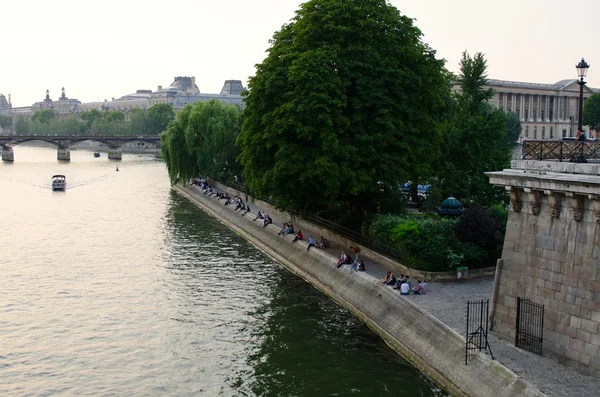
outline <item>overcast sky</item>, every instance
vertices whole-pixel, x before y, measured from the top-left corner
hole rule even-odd
[[[27,106],[44,98],[46,88],[56,100],[63,85],[68,96],[87,102],[119,97],[139,89],[155,89],[159,85],[169,86],[175,76],[195,76],[201,92],[218,93],[226,79],[241,79],[245,85],[256,64],[263,60],[272,34],[291,18],[302,0],[179,0],[175,1],[129,0],[58,0],[0,0],[0,93],[12,95],[13,106]],[[600,14],[600,0],[391,0],[403,14],[416,19],[416,24],[423,32],[425,41],[445,59],[449,70],[457,71],[462,51],[484,52],[488,61],[490,78],[520,81],[550,83],[576,77],[575,64],[584,56],[591,66],[587,80],[592,87],[600,87],[600,25],[597,21]]]

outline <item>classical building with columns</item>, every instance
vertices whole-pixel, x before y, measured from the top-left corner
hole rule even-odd
[[[522,130],[520,140],[527,139],[544,139],[548,140],[574,137],[577,131],[580,87],[577,83],[578,79],[562,80],[554,84],[543,84],[497,80],[489,79],[485,88],[492,88],[495,92],[494,96],[490,102],[497,107],[515,113],[521,120]],[[586,86],[584,88],[584,100],[600,90]],[[584,126],[587,136],[591,138],[589,128]]]

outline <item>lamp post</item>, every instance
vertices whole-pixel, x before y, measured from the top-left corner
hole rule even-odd
[[[579,81],[577,82],[580,86],[579,110],[578,113],[578,132],[583,132],[582,120],[583,104],[583,88],[586,83],[585,83],[584,79],[590,66],[583,58],[576,66],[576,68],[578,73]]]

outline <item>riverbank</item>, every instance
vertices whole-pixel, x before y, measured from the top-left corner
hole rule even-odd
[[[456,332],[389,287],[383,286],[374,275],[366,273],[351,273],[346,265],[340,269],[335,267],[336,256],[322,250],[314,249],[306,253],[307,242],[302,241],[291,245],[292,236],[278,236],[279,226],[271,225],[263,228],[261,223],[253,220],[255,215],[242,216],[231,207],[226,207],[215,199],[206,196],[196,187],[173,186],[177,192],[186,197],[282,264],[291,271],[301,277],[342,306],[348,309],[378,334],[394,349],[431,379],[455,396],[543,396],[541,392],[504,366],[481,353],[471,356],[468,367],[464,365],[464,338]]]

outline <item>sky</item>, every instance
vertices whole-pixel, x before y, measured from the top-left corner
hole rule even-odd
[[[189,0],[166,1],[112,0],[93,1],[89,0],[0,0],[0,93],[12,96],[13,106],[28,106],[44,98],[47,88],[53,99],[57,99],[64,85],[67,96],[85,102],[109,100],[143,89],[156,89],[158,85],[169,86],[175,76],[195,76],[198,87],[203,93],[219,93],[225,79],[241,80],[245,85],[259,63],[265,58],[273,33],[292,18],[302,1],[296,0]],[[583,56],[591,66],[586,80],[590,86],[600,88],[600,51],[596,42],[600,35],[600,24],[596,22],[600,11],[600,0],[390,0],[402,13],[412,18],[423,33],[423,39],[444,59],[449,70],[457,72],[462,51],[484,53],[488,62],[488,77],[494,79],[546,83],[577,77],[575,66]]]

